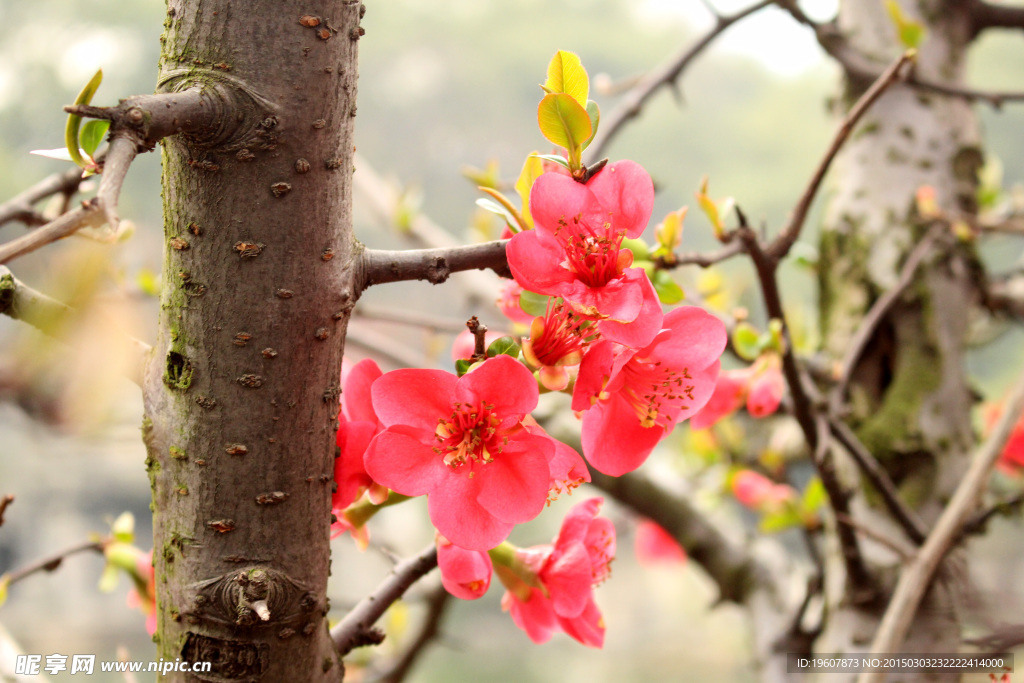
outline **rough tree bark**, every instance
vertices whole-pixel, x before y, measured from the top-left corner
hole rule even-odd
[[[345,330],[355,295],[351,224],[351,183],[360,1],[311,0],[300,7],[260,0],[240,4],[222,0],[168,0],[158,91],[197,89],[228,113],[215,128],[164,140],[163,185],[165,235],[164,286],[158,337],[144,382],[145,420],[143,425],[154,504],[154,561],[159,601],[159,656],[166,660],[213,661],[212,675],[180,675],[172,680],[338,681],[343,670],[326,628],[330,509],[341,357]]]
[[[821,233],[820,306],[824,349],[839,359],[874,301],[897,281],[901,265],[925,229],[914,210],[914,194],[921,185],[934,186],[941,207],[974,214],[976,174],[982,160],[975,116],[966,100],[930,93],[910,85],[898,85],[887,92],[868,114],[836,162],[832,196]],[[963,356],[972,294],[971,259],[965,248],[946,245],[918,271],[915,281],[881,323],[852,377],[849,422],[899,486],[902,495],[930,525],[964,473],[974,440],[969,417],[974,400],[966,379]],[[861,545],[878,584],[872,595],[851,595],[843,578],[843,566],[834,552],[830,557],[825,630],[815,644],[819,652],[858,652],[868,649],[899,569],[899,557],[864,538]],[[918,55],[917,78],[953,87],[963,86],[966,50],[974,38],[967,3],[950,0],[900,2],[909,15],[925,24],[927,35]],[[882,3],[843,2],[838,19],[839,32],[866,61],[880,68],[903,48]],[[955,609],[955,582],[939,578],[921,607],[904,652],[957,652],[960,642],[960,626]],[[897,526],[877,510],[876,497],[861,487],[851,464],[845,470],[859,520],[911,546]],[[867,84],[848,72],[847,94],[851,102]],[[924,676],[901,680],[946,680]]]

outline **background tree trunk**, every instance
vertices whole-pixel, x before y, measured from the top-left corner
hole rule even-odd
[[[935,188],[939,205],[949,211],[975,212],[976,174],[982,161],[975,116],[966,100],[933,94],[909,85],[896,85],[868,113],[835,163],[834,188],[821,235],[820,308],[824,348],[839,359],[874,300],[896,283],[904,259],[925,230],[915,211],[915,191],[924,184]],[[963,475],[974,439],[970,421],[973,398],[966,380],[963,355],[973,289],[967,250],[956,247],[926,261],[909,289],[884,319],[857,368],[851,385],[852,427],[897,483],[905,500],[931,524]],[[827,622],[815,648],[820,652],[859,652],[868,648],[898,572],[899,557],[862,537],[864,552],[880,581],[875,596],[851,596],[846,587],[841,559],[834,552],[830,555]],[[927,33],[918,57],[916,73],[921,80],[962,87],[966,50],[973,38],[965,3],[948,0],[900,2],[907,14],[925,24]],[[839,14],[839,30],[861,54],[881,68],[903,49],[882,3],[845,2]],[[960,643],[960,627],[954,609],[956,583],[940,578],[919,611],[904,652],[956,652]],[[907,540],[889,518],[872,510],[874,496],[859,485],[853,465],[845,462],[846,483],[859,493],[854,500],[857,518],[901,542]],[[848,77],[846,99],[851,102],[868,84]],[[922,676],[912,680],[940,680]]]
[[[300,7],[262,0],[241,4],[220,0],[169,0],[161,63],[160,91],[200,87],[224,100],[233,116],[205,135],[165,140],[163,190],[166,240],[159,334],[145,382],[145,436],[154,502],[154,554],[159,602],[159,655],[166,660],[213,661],[213,673],[201,680],[337,681],[343,672],[326,628],[330,509],[342,347],[353,296],[352,278],[351,182],[360,2],[315,0]]]

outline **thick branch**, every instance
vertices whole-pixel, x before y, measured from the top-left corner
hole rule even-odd
[[[362,600],[336,625],[331,629],[330,635],[338,650],[339,655],[343,657],[354,648],[379,641],[382,636],[379,632],[374,633],[373,625],[395,601],[399,599],[413,584],[437,566],[437,556],[436,545],[432,544],[418,555],[404,560],[396,565],[389,577],[383,581],[373,593]]]
[[[593,160],[600,158],[609,142],[626,122],[640,114],[644,105],[649,98],[662,87],[673,85],[691,61],[695,58],[722,33],[735,23],[770,5],[774,4],[775,0],[761,0],[748,8],[729,16],[718,16],[714,27],[692,46],[687,46],[659,67],[642,77],[635,86],[624,95],[623,99],[615,109],[602,118],[600,127],[588,149],[588,159]]]
[[[990,473],[1001,453],[1024,407],[1024,373],[1017,379],[1004,410],[988,438],[976,451],[970,466],[917,556],[902,572],[890,602],[882,619],[871,648],[871,654],[879,656],[899,651],[922,598],[931,584],[935,573],[946,554],[961,534],[977,504],[980,496],[987,484]],[[864,673],[858,679],[858,683],[881,683],[886,675],[879,673]]]
[[[0,266],[0,313],[25,322],[45,333],[72,344],[73,339],[67,339],[67,321],[77,313],[74,309],[30,287],[14,277],[6,267]],[[145,366],[152,349],[147,343],[129,336],[125,341],[124,346],[131,353],[132,361],[126,368],[127,377],[136,384],[141,386]]]
[[[363,252],[361,261],[362,277],[362,290],[376,284],[412,280],[425,280],[433,284],[444,283],[453,272],[490,269],[504,277],[510,277],[505,251],[507,239],[490,242],[456,247],[415,250],[380,250],[368,249]]]
[[[701,566],[718,587],[721,600],[743,603],[758,586],[767,582],[767,573],[743,547],[729,540],[683,497],[672,492],[657,484],[645,475],[635,472],[619,477],[611,477],[591,469],[592,484],[639,514],[656,522],[678,541],[690,558]]]
[[[66,213],[47,224],[23,236],[0,245],[0,264],[6,264],[12,260],[72,234],[82,228],[87,226],[98,227],[103,224],[104,220],[100,203],[95,199],[83,201],[81,206]]]
[[[973,29],[976,33],[988,28],[1001,28],[1024,29],[1024,7],[993,3],[982,0],[973,0],[970,4],[970,13]]]

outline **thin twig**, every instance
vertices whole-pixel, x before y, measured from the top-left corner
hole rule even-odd
[[[0,226],[14,220],[19,220],[33,224],[39,224],[40,217],[33,208],[34,204],[46,198],[60,193],[70,196],[77,191],[83,181],[81,169],[76,166],[66,171],[50,175],[0,205]]]
[[[15,498],[14,496],[9,494],[5,494],[0,500],[0,526],[2,526],[4,522],[4,514],[9,506],[14,502]]]
[[[379,642],[379,631],[375,635],[373,626],[377,619],[417,581],[437,566],[437,554],[436,545],[432,543],[429,547],[416,556],[407,559],[400,562],[374,592],[359,602],[329,633],[342,658],[355,648],[374,641]]]
[[[102,554],[104,549],[104,541],[90,541],[76,545],[50,556],[3,575],[4,580],[8,586],[12,585],[34,574],[42,572],[51,572],[60,567],[65,558],[84,552],[92,551]]]
[[[100,203],[95,199],[83,201],[81,206],[64,214],[51,222],[23,236],[0,245],[0,264],[5,264],[14,259],[36,250],[46,245],[68,236],[86,226],[99,227],[104,221]]]
[[[882,497],[884,504],[910,539],[917,545],[922,545],[927,535],[927,528],[915,511],[903,502],[895,485],[887,473],[849,427],[837,418],[833,417],[828,420],[833,435],[846,449],[864,474]]]
[[[476,316],[472,316],[466,323],[467,328],[474,338],[474,351],[471,360],[474,362],[485,360],[486,356],[486,336],[488,329],[486,325],[482,324]]]
[[[627,121],[639,115],[648,99],[663,86],[673,85],[689,64],[722,33],[735,23],[770,5],[774,4],[775,0],[762,0],[749,7],[729,16],[716,16],[715,26],[693,45],[687,46],[663,64],[642,77],[636,85],[624,95],[622,101],[609,113],[602,117],[598,131],[587,150],[588,159],[592,161],[601,158],[607,145]]]
[[[844,118],[830,146],[797,204],[787,225],[766,249],[773,258],[779,260],[785,256],[798,238],[813,201],[832,162],[860,119],[877,99],[894,83],[901,78],[902,68],[914,58],[914,51],[908,51],[893,62],[858,100]]]
[[[75,316],[76,310],[30,287],[19,280],[5,266],[0,266],[0,313],[29,324],[45,333],[68,343],[75,342],[67,337],[67,321]],[[151,354],[152,347],[146,343],[133,337],[125,336],[122,346],[131,356],[131,362],[126,365],[125,374],[132,382],[141,387],[143,381],[145,366]]]
[[[696,265],[702,268],[706,268],[732,258],[743,253],[743,246],[735,241],[730,244],[713,252],[708,253],[688,252],[673,255],[671,261],[666,260],[656,261],[661,268],[668,269],[686,265]]]
[[[913,554],[911,550],[907,549],[888,537],[871,528],[860,523],[846,515],[837,515],[836,518],[839,523],[849,526],[861,535],[874,541],[886,547],[895,553],[901,560],[905,562],[912,558]]]
[[[986,441],[976,451],[969,467],[915,559],[903,570],[872,644],[871,655],[880,656],[897,652],[902,644],[922,598],[930,586],[935,573],[943,559],[961,533],[987,484],[989,475],[1000,455],[1024,407],[1024,372],[1016,380],[1004,410]],[[879,673],[864,673],[857,679],[859,683],[881,683],[886,675]]]
[[[990,519],[998,515],[1006,515],[1014,508],[1020,508],[1024,503],[1024,493],[1019,493],[1005,500],[999,501],[994,504],[989,508],[978,513],[974,516],[964,525],[963,534],[967,535],[979,532],[985,527]]]
[[[451,596],[443,586],[439,585],[429,593],[426,602],[428,610],[420,626],[419,632],[397,661],[391,667],[369,680],[382,683],[400,683],[405,680],[417,661],[430,644],[438,638],[445,611],[450,602]]]
[[[873,336],[876,329],[891,308],[911,283],[918,268],[930,251],[934,243],[945,230],[945,224],[935,223],[924,237],[911,251],[902,267],[896,284],[887,291],[874,303],[865,316],[848,346],[842,362],[842,369],[839,380],[832,392],[831,403],[833,411],[838,412],[844,400],[854,370],[863,352]]]
[[[510,277],[505,251],[508,240],[499,240],[486,243],[417,250],[385,250],[367,249],[363,251],[361,259],[362,275],[361,290],[373,285],[399,281],[424,280],[436,285],[445,282],[453,272],[490,269],[502,277]]]
[[[113,138],[107,152],[97,196],[111,230],[116,232],[119,221],[117,213],[118,201],[121,190],[130,165],[139,151],[137,143],[133,136],[120,135]]]

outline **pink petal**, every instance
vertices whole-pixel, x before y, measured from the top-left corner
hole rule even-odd
[[[553,609],[558,616],[567,617],[578,617],[592,596],[591,573],[590,559],[584,546],[580,543],[574,543],[562,552],[556,551],[551,563],[542,572],[540,578],[550,595]]]
[[[578,617],[570,619],[556,616],[556,620],[564,632],[579,642],[587,646],[595,648],[603,648],[605,626],[603,618],[592,598],[583,611]]]
[[[448,592],[458,598],[469,600],[477,599],[483,596],[489,588],[493,569],[491,560],[487,552],[465,550],[442,538],[438,538],[438,565],[441,573],[442,583]]]
[[[476,469],[476,478],[479,482],[479,496],[476,501],[496,518],[512,524],[526,522],[536,517],[543,509],[546,502],[550,481],[550,472],[548,462],[554,451],[552,439],[523,432],[508,442],[500,454],[495,454],[493,461]]]
[[[515,524],[499,520],[478,502],[480,495],[476,478],[471,479],[464,474],[451,473],[444,482],[434,488],[428,495],[428,511],[431,521],[437,530],[454,544],[467,550],[486,551],[500,544],[512,530]]]
[[[507,355],[501,355],[487,360],[474,370],[460,378],[454,392],[455,400],[473,404],[480,401],[493,405],[493,411],[498,417],[519,416],[527,414],[537,406],[539,392],[537,383],[532,374],[525,366]]]
[[[785,388],[785,381],[779,368],[769,368],[751,382],[747,398],[747,410],[754,418],[762,418],[774,413],[779,407]]]
[[[718,376],[714,390],[708,401],[690,420],[690,424],[693,429],[704,429],[711,426],[721,419],[735,412],[741,405],[749,376],[746,370],[738,371],[723,371]]]
[[[643,232],[649,220],[653,208],[654,196],[653,183],[648,173],[637,163],[629,160],[622,160],[609,165],[588,181],[587,186],[594,194],[604,209],[612,214],[613,227],[617,230],[624,230],[628,238],[638,238]]]
[[[642,520],[637,524],[635,539],[635,552],[639,562],[646,565],[659,564],[678,564],[685,563],[687,559],[686,553],[676,540],[661,526],[651,520]]]
[[[590,346],[581,363],[573,393],[572,410],[579,411],[591,409],[595,402],[605,390],[608,381],[612,375],[615,358],[616,345],[608,340],[600,340]]]
[[[502,600],[502,605],[504,609],[508,610],[515,624],[528,635],[533,642],[539,644],[547,642],[550,638],[552,633],[558,628],[555,614],[550,603],[538,588],[533,588],[526,602],[521,602],[510,592],[506,592]]]
[[[652,284],[644,271],[639,268],[631,268],[624,271],[623,278],[635,286],[642,296],[641,307],[634,318],[627,322],[616,320],[617,316],[609,314],[612,319],[601,321],[598,326],[602,337],[635,348],[642,348],[652,342],[663,326],[664,317],[660,301]]]
[[[622,322],[633,322],[643,309],[645,293],[641,279],[646,280],[646,276],[641,269],[629,268],[621,276],[614,278],[602,287],[591,287],[580,281],[573,282],[571,287],[559,292],[575,311],[586,316],[598,315]],[[660,330],[660,318],[657,324]]]
[[[516,281],[523,289],[542,294],[558,294],[570,287],[576,278],[575,274],[561,265],[565,258],[565,251],[552,236],[544,237],[535,230],[518,232],[505,248],[510,269]]]
[[[536,180],[531,191],[530,210],[536,226],[535,230],[552,237],[559,230],[563,221],[567,222],[578,216],[594,226],[599,226],[608,221],[607,213],[588,186],[577,182],[567,175],[545,173]]]
[[[449,473],[441,455],[433,450],[434,436],[431,432],[404,425],[396,425],[389,428],[372,439],[364,457],[365,470],[373,480],[404,495],[415,496],[426,494],[439,485]]]
[[[343,412],[349,421],[363,421],[377,423],[377,417],[373,410],[371,395],[371,386],[383,373],[375,361],[371,359],[364,359],[356,364],[346,373],[343,382],[344,388],[341,399]]]
[[[676,308],[664,316],[663,326],[671,330],[672,334],[658,339],[658,343],[648,354],[645,350],[642,354],[669,361],[676,367],[688,367],[691,371],[707,367],[720,358],[727,342],[727,335],[724,324],[716,317],[698,307],[685,306]]]
[[[366,472],[363,456],[376,432],[376,422],[345,422],[340,425],[337,435],[337,443],[341,450],[340,455],[335,459],[334,478],[338,488],[332,496],[332,508],[343,509],[356,500],[365,488],[371,484],[372,480]]]
[[[440,419],[446,418],[451,414],[455,390],[458,378],[453,374],[438,370],[414,369],[401,369],[387,373],[373,383],[371,391],[373,408],[383,426],[410,425],[434,432]]]
[[[603,501],[601,497],[587,499],[573,506],[563,520],[555,545],[556,549],[570,544],[583,543],[590,525],[599,512]]]
[[[584,458],[596,469],[611,476],[619,476],[636,469],[645,461],[659,441],[666,435],[665,430],[657,426],[646,428],[642,426],[633,408],[621,398],[614,396],[608,400],[601,402],[584,414],[582,425],[582,441]]]

